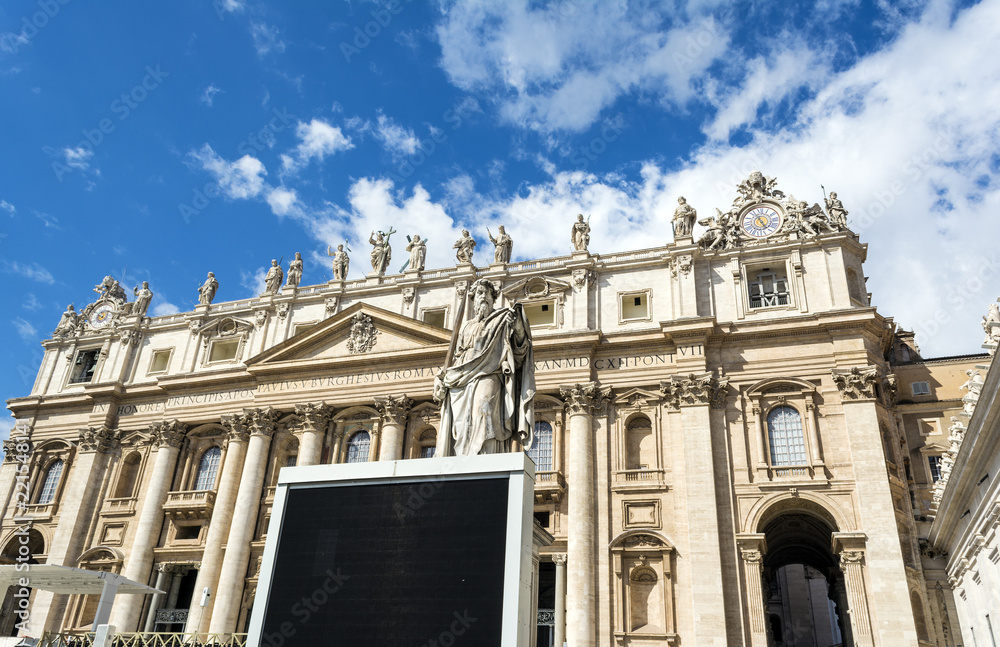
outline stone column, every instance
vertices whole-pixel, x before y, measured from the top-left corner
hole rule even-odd
[[[402,458],[405,431],[408,413],[413,403],[405,394],[401,396],[381,396],[375,397],[375,406],[382,419],[382,426],[379,461],[398,460]]]
[[[566,639],[566,572],[567,554],[554,554],[553,559],[556,566],[555,598],[554,621],[554,647],[562,647]]]
[[[232,633],[235,629],[244,592],[245,577],[249,561],[250,544],[256,527],[263,482],[266,473],[270,442],[275,429],[275,415],[272,408],[245,410],[243,415],[246,428],[251,434],[234,509],[233,518],[227,541],[209,629],[209,633]]]
[[[333,464],[340,462],[340,457],[343,450],[344,432],[344,421],[336,421],[335,426],[330,459],[330,463]]]
[[[87,536],[87,531],[100,500],[101,490],[109,457],[118,447],[120,440],[120,432],[103,427],[80,429],[75,460],[65,460],[62,479],[69,479],[59,488],[58,515],[59,520],[48,552],[47,563],[75,567],[84,547]],[[39,636],[45,630],[59,630],[70,596],[38,590],[34,595],[28,627],[28,635]]]
[[[568,524],[567,559],[575,566],[569,571],[566,602],[567,642],[574,647],[594,647],[596,643],[596,566],[595,481],[593,414],[595,410],[604,409],[611,387],[600,388],[595,381],[583,384],[560,387],[560,394],[565,401],[569,418],[568,429],[569,437],[567,482],[568,492]]]
[[[766,543],[764,534],[743,534],[736,537],[743,563],[746,611],[750,633],[750,647],[768,647],[767,608],[763,593],[762,571],[763,567],[763,557],[766,552]]]
[[[691,603],[694,610],[695,626],[694,643],[700,645],[724,644],[727,639],[726,592],[722,578],[723,570],[720,534],[719,513],[717,503],[715,461],[713,450],[710,407],[724,406],[724,397],[727,381],[718,379],[711,373],[672,376],[670,381],[661,382],[661,391],[669,407],[680,409],[683,452],[684,505],[687,514],[689,570],[694,575],[691,584]]]
[[[230,533],[235,505],[249,439],[245,416],[238,414],[222,416],[222,424],[226,427],[228,444],[219,480],[219,487],[206,538],[205,549],[203,553],[185,631],[207,633],[217,590],[224,552],[223,546]],[[211,594],[205,607],[201,606],[202,591],[206,588],[210,589]]]
[[[164,593],[156,593],[152,598],[145,623],[144,632],[153,632],[155,627],[156,612],[162,606],[165,595]],[[167,583],[169,575],[168,570],[168,564],[160,563],[155,566],[157,573],[155,588],[161,591],[167,591]]]
[[[322,456],[323,443],[328,422],[333,408],[323,402],[316,403],[296,404],[295,410],[302,420],[302,431],[296,466],[303,466],[316,465],[320,463]]]
[[[149,581],[153,560],[153,552],[159,539],[164,517],[163,508],[170,490],[178,456],[187,431],[187,426],[176,420],[150,425],[150,431],[153,441],[158,447],[152,473],[148,482],[141,510],[138,516],[136,530],[124,571],[124,576],[144,585]],[[132,631],[137,630],[145,595],[123,595],[116,598],[110,623],[120,631]]]
[[[844,583],[848,606],[847,612],[850,619],[851,631],[856,647],[873,647],[874,643],[864,572],[866,536],[862,533],[833,533],[832,550],[840,556],[840,568],[844,575]]]

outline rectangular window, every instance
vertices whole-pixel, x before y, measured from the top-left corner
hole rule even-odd
[[[75,360],[70,380],[70,384],[90,383],[93,379],[99,357],[99,348],[92,350],[82,350],[78,352]]]
[[[936,482],[941,479],[940,465],[942,456],[929,456],[928,460],[932,482]]]
[[[166,372],[169,366],[169,362],[172,352],[170,349],[153,351],[148,373],[150,374]]]
[[[441,328],[446,328],[445,324],[446,310],[442,308],[441,309],[427,310],[423,310],[422,319],[424,323]]]
[[[783,271],[772,270],[771,268],[764,268],[754,276],[749,277],[749,286],[750,308],[762,308],[788,305],[790,303],[787,279]]]
[[[645,292],[637,294],[630,294],[622,295],[620,300],[621,310],[621,317],[623,321],[645,319],[649,319],[648,296]]]
[[[436,446],[422,446],[420,449],[420,453],[419,458],[432,458],[435,456]]]
[[[236,358],[240,342],[239,338],[231,340],[219,340],[212,343],[209,358],[209,363],[225,361],[229,361]]]
[[[542,326],[551,326],[555,324],[555,301],[544,301],[546,302],[523,303],[523,308],[531,327]]]
[[[185,525],[183,526],[177,526],[175,534],[175,539],[179,541],[190,541],[197,540],[199,537],[201,525]]]
[[[913,382],[911,385],[911,391],[914,396],[919,395],[925,395],[930,394],[929,382],[922,381],[920,382]]]

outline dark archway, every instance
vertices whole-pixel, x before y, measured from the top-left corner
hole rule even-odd
[[[842,573],[831,547],[832,534],[836,530],[829,516],[804,509],[784,511],[762,522],[761,532],[765,534],[767,549],[764,559],[765,603],[770,620],[770,643],[776,647],[832,647],[851,644]],[[782,627],[780,636],[774,633],[774,626]]]
[[[45,554],[44,540],[40,532],[32,528],[22,533],[15,534],[7,543],[0,554],[0,563],[7,564],[25,564],[30,565],[39,563],[34,556]],[[30,606],[32,590],[28,588],[24,590],[18,584],[8,588],[0,605],[0,636],[8,637],[17,635],[18,631],[17,625],[21,620],[17,612]]]

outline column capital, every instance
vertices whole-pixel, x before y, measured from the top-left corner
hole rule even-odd
[[[862,532],[833,532],[831,540],[831,551],[835,554],[840,554],[846,551],[865,552],[867,540],[867,535]]]
[[[741,533],[736,535],[736,542],[744,561],[751,562],[762,562],[763,557],[767,552],[766,536],[762,533]]]
[[[8,463],[18,462],[21,455],[30,456],[34,448],[34,444],[30,440],[26,439],[21,440],[14,438],[10,438],[3,441],[3,451],[4,453],[3,462]],[[21,452],[17,449],[20,444],[25,451]]]
[[[840,392],[842,400],[874,400],[877,396],[877,387],[882,380],[879,369],[875,366],[871,365],[863,367],[853,367],[846,369],[832,369],[833,380]]]
[[[405,423],[409,411],[414,402],[404,394],[400,396],[376,396],[374,399],[375,407],[378,411],[382,419],[383,423],[400,425]]]
[[[333,412],[333,407],[322,402],[295,404],[295,413],[302,419],[302,430],[311,432],[324,431],[327,424]]]
[[[100,427],[84,428],[79,430],[78,446],[82,452],[96,452],[106,454],[113,452],[120,445],[120,432],[116,429],[111,429],[105,426]]]
[[[274,435],[276,414],[273,408],[269,407],[264,408],[244,409],[243,414],[246,427],[251,436],[264,436],[269,438]]]
[[[249,433],[247,429],[245,418],[240,414],[228,414],[221,417],[221,423],[226,430],[227,438],[228,442],[246,442],[249,437]]]
[[[696,374],[682,374],[674,375],[668,380],[660,381],[660,392],[668,406],[675,409],[684,406],[693,406],[710,405],[715,409],[725,409],[726,392],[728,388],[728,378],[718,378],[710,372]]]
[[[564,553],[558,554],[552,554],[552,559],[554,563],[558,565],[564,566],[566,565],[568,556]]]
[[[186,424],[175,419],[161,422],[150,425],[149,430],[155,444],[160,448],[167,447],[179,448],[185,439],[188,428]]]
[[[560,395],[565,401],[566,409],[570,415],[591,415],[606,408],[612,387],[600,387],[596,381],[582,384],[568,385],[560,385]]]

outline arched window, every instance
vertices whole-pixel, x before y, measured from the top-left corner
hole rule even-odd
[[[47,504],[53,501],[55,497],[63,469],[64,465],[62,459],[58,459],[49,465],[45,476],[38,500],[38,504]]]
[[[367,462],[369,458],[370,440],[370,434],[366,431],[359,431],[350,438],[347,444],[347,454],[346,463],[358,463]]]
[[[432,428],[422,431],[418,441],[419,445],[418,449],[419,451],[418,458],[431,458],[435,456],[436,450],[436,431]]]
[[[801,417],[795,408],[788,406],[780,406],[771,410],[767,415],[768,436],[770,448],[771,466],[805,465],[807,461]]]
[[[910,596],[911,605],[918,639],[923,642],[929,642],[929,638],[926,620],[925,619],[923,602],[919,594],[916,590],[912,590]]]
[[[194,486],[194,490],[210,490],[214,488],[221,455],[221,450],[217,447],[212,447],[203,453],[199,465]]]
[[[114,498],[128,498],[133,496],[138,478],[141,461],[140,455],[136,452],[132,452],[123,461],[114,494]]]
[[[528,456],[535,462],[538,471],[551,471],[553,468],[553,438],[552,427],[548,422],[540,421],[536,421],[534,427],[534,437],[532,446],[527,452]]]
[[[626,469],[630,470],[643,469],[654,469],[658,466],[655,457],[655,446],[650,418],[639,414],[628,423],[626,438]]]

